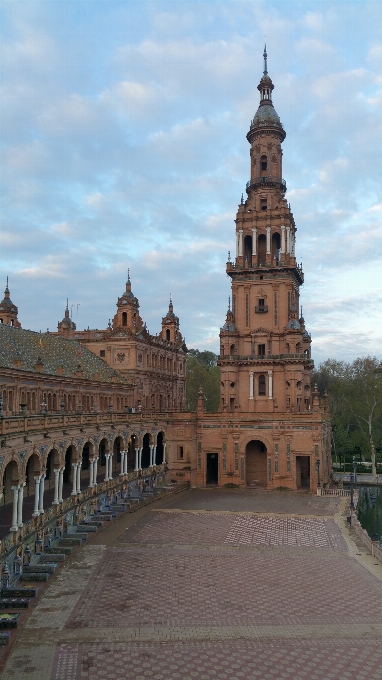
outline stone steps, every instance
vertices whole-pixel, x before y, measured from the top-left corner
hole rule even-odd
[[[20,583],[21,582],[45,582],[49,579],[50,575],[50,573],[42,572],[30,572],[28,573],[22,573],[19,578]]]
[[[54,563],[50,563],[46,564],[40,564],[28,565],[24,565],[23,569],[23,573],[45,573],[50,574],[54,573],[55,570],[58,565]]]
[[[0,599],[0,609],[13,609],[11,608],[21,609],[28,608],[30,600],[26,598],[9,598],[5,597]]]
[[[23,587],[18,587],[14,588],[2,589],[0,594],[2,598],[32,598],[37,596],[38,587],[29,586],[25,586]]]
[[[53,547],[47,548],[44,550],[45,554],[49,554],[58,555],[56,554],[70,555],[74,547],[70,546],[62,546],[58,545]]]
[[[69,538],[63,538],[59,539],[58,547],[74,547],[78,545],[81,545],[82,541],[82,539],[80,538],[76,538],[74,534]]]
[[[49,553],[45,552],[44,554],[40,556],[39,563],[41,564],[45,564],[63,562],[66,558],[66,554],[64,553],[57,554],[54,548],[52,548],[53,552]]]
[[[0,631],[12,629],[16,629],[17,627],[17,622],[19,615],[18,613],[10,613],[12,614],[2,613],[4,614],[0,614]]]

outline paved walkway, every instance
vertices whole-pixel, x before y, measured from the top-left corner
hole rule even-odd
[[[345,521],[347,499],[322,498],[300,493],[209,489],[188,491],[158,502],[114,522],[74,554],[62,570],[52,580],[28,620],[10,656],[3,676],[4,680],[27,678],[31,680],[316,680],[382,680],[382,565],[353,542]]]

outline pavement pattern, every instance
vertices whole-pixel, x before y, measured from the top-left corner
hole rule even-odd
[[[3,676],[4,680],[27,678],[31,680],[276,680],[346,680],[351,678],[382,680],[382,565],[355,544],[346,526],[347,499],[335,499],[298,493],[211,489],[187,491],[154,504],[134,515],[120,518],[81,548],[53,578],[31,614],[10,655]]]

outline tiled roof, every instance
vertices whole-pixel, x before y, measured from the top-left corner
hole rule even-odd
[[[76,341],[64,339],[55,335],[41,334],[31,331],[0,324],[0,367],[36,372],[49,375],[61,376],[80,379],[76,374],[80,367],[83,379],[94,380],[101,382],[110,382],[127,383],[123,376],[117,371],[110,367],[101,359]],[[44,365],[41,371],[37,371],[36,366],[39,362]],[[21,360],[21,365],[17,367],[17,360]]]

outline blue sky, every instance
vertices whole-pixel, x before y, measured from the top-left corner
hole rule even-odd
[[[234,217],[249,174],[249,149],[246,134],[258,104],[264,35],[268,46],[268,69],[275,86],[273,102],[288,135],[284,143],[283,172],[298,230],[296,253],[305,273],[302,300],[306,324],[313,337],[313,355],[317,362],[330,357],[349,360],[366,353],[382,357],[382,276],[381,272],[382,214],[382,38],[382,5],[381,0],[344,2],[273,0],[173,1],[1,0],[2,157],[1,277],[9,275],[12,300],[19,306],[19,318],[24,328],[55,330],[68,298],[78,328],[105,328],[123,291],[129,266],[135,295],[140,299],[141,314],[152,334],[158,332],[171,293],[188,346],[218,351],[218,329],[224,322],[230,288],[224,269],[228,250],[234,251]]]

